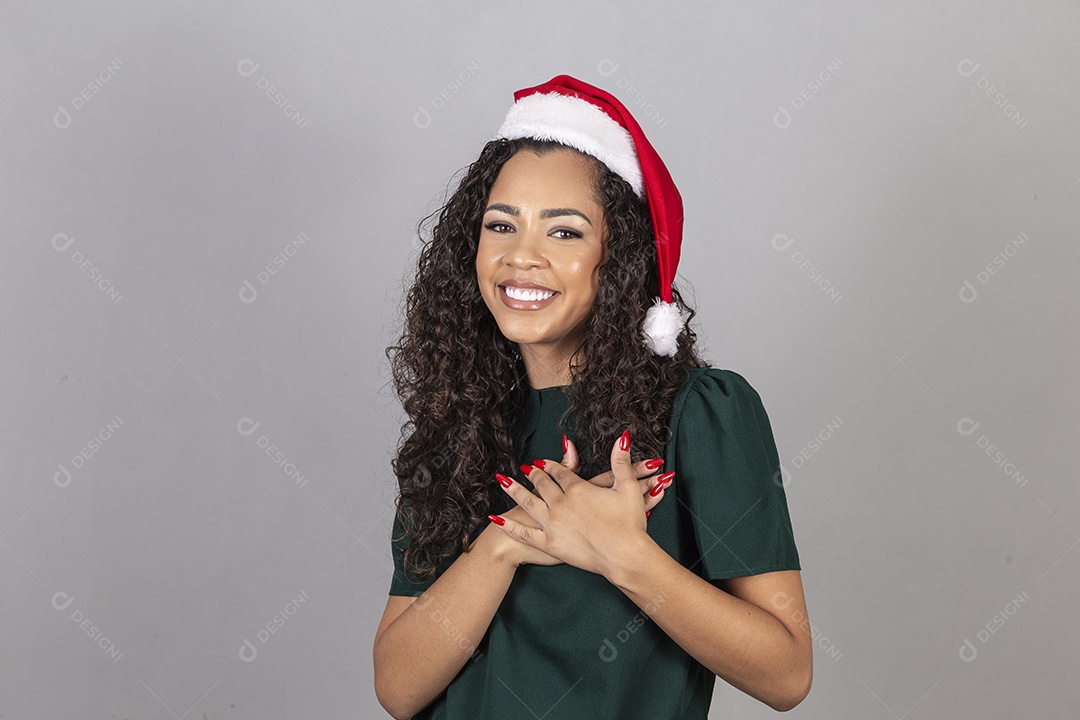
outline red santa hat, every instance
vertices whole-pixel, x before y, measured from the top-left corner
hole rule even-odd
[[[559,142],[596,158],[629,183],[638,197],[647,203],[653,224],[659,279],[658,297],[648,310],[642,328],[644,343],[654,354],[673,357],[677,351],[677,339],[685,323],[685,317],[672,299],[671,289],[679,259],[682,235],[683,211],[681,197],[666,167],[631,114],[617,98],[607,92],[568,75],[559,75],[542,84],[514,92],[515,102],[493,139],[528,137]]]

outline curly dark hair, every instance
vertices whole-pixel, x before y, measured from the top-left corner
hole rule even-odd
[[[408,575],[428,580],[445,559],[470,545],[472,534],[492,511],[496,491],[493,475],[519,467],[515,425],[528,391],[526,372],[516,344],[504,337],[478,290],[475,264],[483,214],[491,189],[504,163],[521,149],[542,155],[557,150],[579,151],[553,141],[501,138],[487,143],[446,204],[420,221],[416,229],[422,239],[424,224],[438,214],[431,241],[423,241],[416,276],[406,298],[404,324],[399,344],[387,347],[396,392],[409,419],[402,427],[403,442],[391,464],[400,486],[395,509],[409,542],[403,553]],[[664,454],[673,399],[685,381],[687,368],[707,366],[695,352],[696,336],[688,323],[696,313],[673,287],[673,299],[688,316],[674,357],[655,356],[644,344],[639,329],[659,285],[653,230],[649,210],[627,182],[594,157],[578,153],[592,161],[596,197],[606,216],[608,254],[600,269],[600,283],[594,307],[584,322],[583,341],[572,358],[567,413],[560,418],[578,447],[581,463],[578,474],[586,480],[608,469],[607,459],[616,437],[629,426],[632,439],[632,462]]]

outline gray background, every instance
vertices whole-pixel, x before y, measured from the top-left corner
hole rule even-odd
[[[816,644],[814,687],[792,718],[1074,718],[1080,703],[1075,667],[1080,518],[1076,472],[1079,250],[1075,242],[1080,174],[1076,4],[1064,2],[770,2],[737,6],[537,2],[378,7],[339,2],[275,3],[154,2],[6,3],[1,7],[2,433],[0,714],[5,718],[384,718],[372,691],[371,644],[390,583],[389,531],[395,483],[388,467],[402,418],[382,351],[396,336],[402,290],[416,259],[415,221],[440,204],[449,178],[474,159],[511,104],[513,91],[565,72],[614,92],[636,115],[679,183],[687,213],[679,282],[697,302],[703,344],[711,364],[740,371],[763,396],[780,450]],[[712,717],[771,717],[774,711],[718,681]]]

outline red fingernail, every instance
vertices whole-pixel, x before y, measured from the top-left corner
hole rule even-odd
[[[562,437],[562,446],[564,454],[568,452],[568,444],[567,439],[565,434],[563,434]]]
[[[628,451],[630,446],[629,430],[627,430],[620,436],[620,449],[624,451]]]
[[[535,459],[532,464],[536,467],[540,468],[541,470],[545,469],[545,461],[541,459]]]
[[[502,526],[505,524],[505,520],[500,516],[492,514],[489,514],[489,519],[497,525]]]
[[[508,488],[512,485],[513,481],[512,479],[500,473],[496,473],[496,476],[501,485],[505,488]]]
[[[673,480],[675,473],[674,471],[670,471],[662,474],[658,477],[658,483],[662,484],[667,483]]]
[[[646,510],[648,511],[645,511],[646,518],[648,518],[650,514],[650,511]]]
[[[665,486],[662,482],[658,482],[649,492],[650,496],[654,497],[658,496]]]
[[[656,458],[645,461],[645,467],[648,469],[655,469],[662,465],[664,461],[662,458]]]
[[[533,467],[527,464],[523,464],[519,466],[521,470],[526,476],[528,476],[532,468]]]

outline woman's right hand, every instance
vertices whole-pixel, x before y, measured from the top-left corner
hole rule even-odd
[[[562,561],[542,551],[518,541],[495,527],[485,529],[494,533],[505,544],[502,551],[503,557],[516,565],[529,564],[548,566],[562,564]],[[649,493],[657,484],[659,475],[656,468],[646,467],[646,460],[631,464],[632,469],[639,480],[645,503],[645,510],[649,511],[659,503],[664,494],[663,490],[655,497]],[[532,517],[518,504],[501,515],[522,524],[537,529],[541,528]],[[560,463],[576,474],[579,467],[579,459],[574,443],[567,438],[567,450]],[[613,474],[609,470],[590,479],[592,483],[601,487],[611,487],[613,483]],[[664,487],[671,481],[669,477]]]

